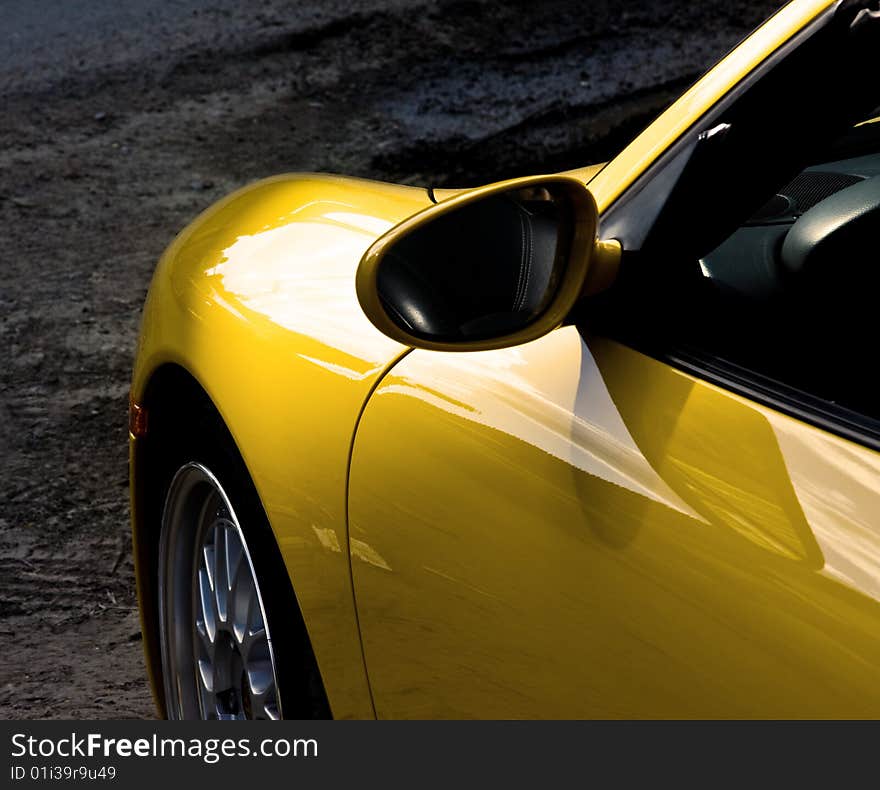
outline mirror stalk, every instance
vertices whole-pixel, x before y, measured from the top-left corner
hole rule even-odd
[[[619,241],[614,239],[596,242],[582,291],[582,296],[591,296],[607,290],[615,281],[619,271],[622,257],[622,247]]]

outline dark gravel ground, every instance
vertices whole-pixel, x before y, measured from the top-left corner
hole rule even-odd
[[[213,0],[119,0],[72,4],[64,0],[6,0],[0,42],[0,611],[0,718],[145,717],[155,715],[145,680],[134,594],[128,528],[126,427],[127,389],[140,308],[156,258],[177,231],[213,200],[251,180],[281,171],[319,170],[430,185],[464,185],[524,173],[573,167],[607,158],[710,64],[779,4],[768,0],[662,0],[645,3],[524,2],[365,0],[313,3]]]

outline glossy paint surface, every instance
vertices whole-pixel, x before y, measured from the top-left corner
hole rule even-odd
[[[335,716],[372,717],[371,681],[379,715],[876,715],[878,552],[878,456],[744,401],[602,340],[587,343],[570,327],[521,348],[462,355],[414,352],[393,368],[408,350],[375,330],[356,304],[354,273],[361,256],[382,233],[430,204],[426,190],[328,176],[294,175],[254,184],[214,206],[178,237],[160,262],[146,304],[131,393],[140,402],[155,371],[166,363],[181,365],[201,383],[231,430],[265,506],[300,603]],[[827,0],[795,0],[716,67],[607,166],[577,169],[603,210],[737,82],[832,3]],[[352,474],[350,541],[346,516],[348,458],[359,415],[380,377],[389,369],[358,430]],[[361,651],[358,610],[365,643],[369,682]],[[457,193],[438,189],[437,200]]]
[[[145,310],[132,391],[135,400],[141,400],[151,373],[164,363],[182,364],[200,382],[220,412],[245,460],[275,533],[308,627],[335,716],[372,717],[352,598],[345,517],[345,487],[349,450],[357,417],[377,376],[406,349],[377,332],[359,309],[354,288],[355,269],[363,253],[378,236],[405,217],[430,204],[426,190],[324,176],[284,176],[247,187],[211,209],[179,236],[159,264]]]
[[[350,520],[355,588],[369,677],[379,717],[874,717],[880,706],[880,456],[709,385],[610,341],[584,338],[571,326],[520,348],[464,355],[415,351],[397,364],[371,397],[356,437],[350,483]]]

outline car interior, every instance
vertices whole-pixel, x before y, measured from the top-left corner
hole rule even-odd
[[[876,57],[880,16],[859,21],[840,14],[792,54],[771,65],[684,138],[624,199],[602,217],[602,236],[621,240],[626,254],[616,286],[576,314],[575,322],[620,340],[669,363],[860,442],[880,447],[880,384],[874,370],[877,325],[874,316],[880,273],[876,240],[880,220],[880,85],[857,76],[869,74]]]
[[[712,251],[698,259],[698,272],[692,269],[692,279],[682,293],[689,297],[700,331],[686,338],[680,326],[676,329],[680,343],[712,351],[714,355],[869,418],[880,419],[879,381],[873,366],[876,344],[875,300],[880,280],[880,264],[876,235],[880,225],[880,123],[870,121],[827,151],[828,158],[810,165],[777,191],[760,209]]]

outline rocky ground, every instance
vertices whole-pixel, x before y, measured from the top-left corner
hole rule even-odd
[[[143,666],[130,559],[126,433],[127,387],[140,308],[156,258],[175,233],[205,206],[245,182],[281,171],[319,170],[430,185],[465,185],[517,174],[573,167],[607,158],[695,77],[779,4],[771,0],[661,0],[646,3],[584,2],[361,0],[314,2],[203,0],[103,0],[74,4],[61,0],[6,0],[0,42],[0,549],[0,718],[145,717],[154,715]]]

